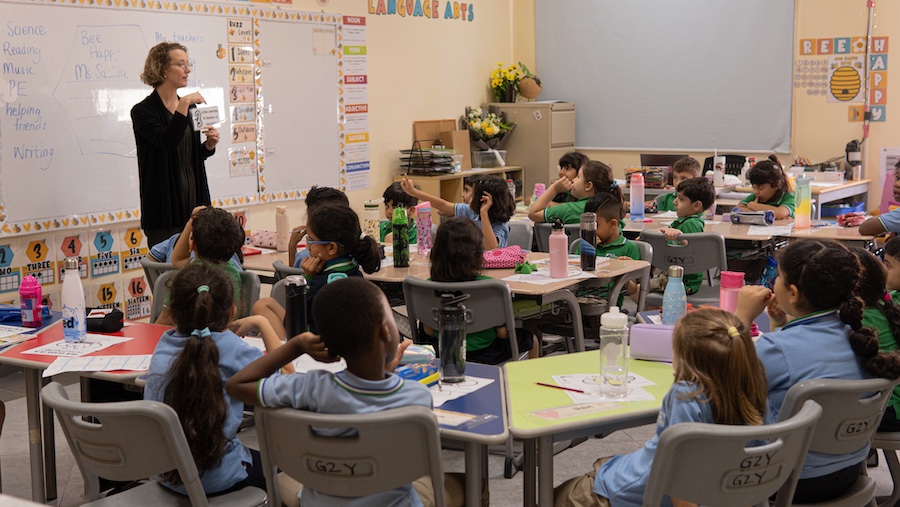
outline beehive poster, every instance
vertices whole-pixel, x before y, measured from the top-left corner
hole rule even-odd
[[[865,55],[852,54],[848,55],[833,56],[829,58],[828,73],[828,91],[827,98],[828,102],[846,103],[863,102],[865,62]]]

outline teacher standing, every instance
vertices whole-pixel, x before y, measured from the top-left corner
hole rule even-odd
[[[205,127],[206,141],[201,143],[201,131],[193,128],[189,118],[191,109],[206,101],[198,91],[182,97],[178,97],[177,90],[186,86],[191,69],[186,47],[176,43],[163,42],[153,47],[148,54],[140,77],[144,83],[155,88],[150,95],[132,108],[131,113],[136,144],[140,184],[141,214],[141,226],[147,236],[149,247],[181,231],[195,206],[211,204],[205,165],[205,160],[214,153],[220,135],[214,127]]]

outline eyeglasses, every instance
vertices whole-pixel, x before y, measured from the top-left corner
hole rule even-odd
[[[309,240],[309,239],[306,241],[307,245],[326,245],[332,243],[333,243],[333,241],[319,240]]]
[[[171,65],[180,67],[185,71],[190,71],[192,67],[192,65],[188,62],[181,62],[179,63],[172,63]]]

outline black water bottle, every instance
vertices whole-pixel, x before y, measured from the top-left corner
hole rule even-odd
[[[289,339],[306,331],[308,327],[307,304],[307,281],[305,277],[301,275],[290,275],[285,278],[285,321],[286,337]]]

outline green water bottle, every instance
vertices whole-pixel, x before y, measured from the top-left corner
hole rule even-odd
[[[403,204],[398,204],[393,212],[392,219],[393,253],[393,263],[394,267],[409,267],[409,225],[407,212]]]

